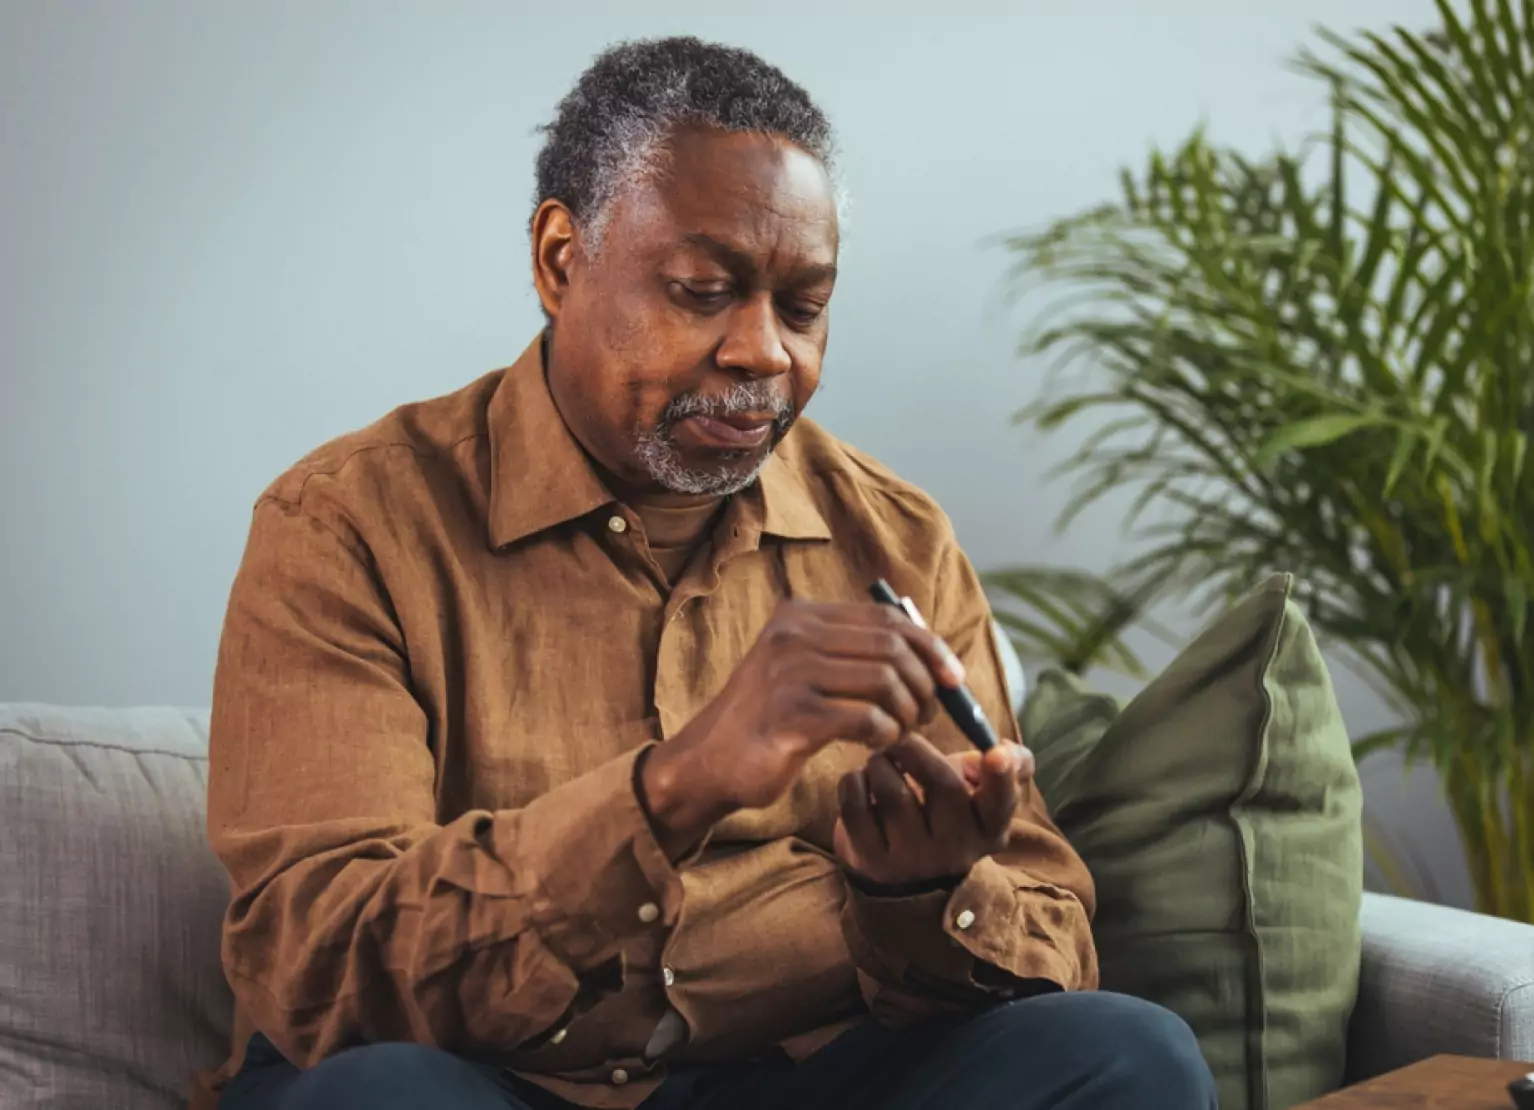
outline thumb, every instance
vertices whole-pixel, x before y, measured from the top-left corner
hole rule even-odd
[[[975,808],[982,830],[988,835],[1000,835],[1007,828],[1018,804],[1024,769],[1031,775],[1032,759],[1031,753],[1019,744],[1004,743],[985,754],[980,763],[981,781],[975,795]]]
[[[1036,762],[1034,754],[1031,749],[1020,744],[1015,746],[1017,753],[1017,763],[1016,776],[1019,783],[1026,783],[1034,778],[1036,770]]]

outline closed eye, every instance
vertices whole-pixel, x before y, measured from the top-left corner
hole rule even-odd
[[[813,325],[824,313],[827,307],[825,303],[809,301],[791,301],[781,305],[779,310],[786,321],[795,326],[806,327]]]
[[[733,292],[729,286],[709,285],[697,285],[684,282],[674,282],[673,286],[674,292],[687,304],[701,311],[710,312],[723,308],[731,299]]]

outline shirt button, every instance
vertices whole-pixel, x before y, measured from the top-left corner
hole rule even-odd
[[[659,919],[660,915],[659,907],[654,902],[646,902],[639,907],[637,913],[639,920],[643,923],[648,924],[653,923]]]
[[[608,520],[607,525],[610,531],[616,534],[620,534],[625,533],[628,527],[627,521],[621,515],[613,515]]]
[[[955,919],[955,923],[958,929],[965,930],[972,926],[976,918],[976,916],[973,911],[967,909],[960,912]]]
[[[549,1043],[552,1045],[559,1045],[566,1039],[569,1031],[567,1026],[556,1031],[550,1038]]]
[[[676,978],[674,970],[671,967],[667,966],[662,968],[662,977],[664,984],[668,988],[674,986]]]
[[[626,1069],[620,1067],[613,1070],[610,1077],[613,1084],[620,1086],[626,1084],[629,1080],[630,1076]]]

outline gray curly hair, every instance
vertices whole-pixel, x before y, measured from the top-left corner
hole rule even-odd
[[[739,132],[780,135],[818,159],[836,184],[834,135],[827,117],[800,86],[752,52],[684,36],[621,43],[601,53],[559,104],[553,121],[540,128],[546,139],[537,159],[534,210],[546,200],[557,199],[570,210],[589,250],[598,249],[613,201],[660,166],[668,136],[678,127],[697,125]],[[843,192],[837,187],[838,209],[843,206]]]

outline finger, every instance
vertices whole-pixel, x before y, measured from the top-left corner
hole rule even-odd
[[[968,803],[969,794],[962,774],[945,755],[919,734],[908,733],[885,751],[885,755],[903,772],[918,782],[928,798],[938,796],[957,797]]]
[[[844,698],[829,698],[817,694],[802,712],[795,728],[820,745],[838,739],[860,743],[877,750],[896,742],[904,732],[903,725],[879,706],[867,701]]]
[[[974,810],[978,824],[987,838],[998,839],[1005,834],[1016,809],[1019,797],[1018,772],[1022,763],[1021,746],[1005,743],[986,753],[981,763],[981,780],[974,797]]]
[[[805,663],[810,670],[806,677],[811,688],[825,697],[850,699],[875,704],[901,725],[902,731],[918,726],[924,713],[920,697],[910,686],[907,679],[898,668],[890,663],[867,659],[841,658],[820,656]]]
[[[804,615],[823,623],[826,627],[847,626],[888,630],[903,637],[938,681],[948,686],[957,686],[965,680],[964,666],[948,645],[931,631],[916,624],[902,611],[887,605],[864,602],[860,603],[801,603]]]
[[[951,754],[946,757],[959,773],[968,787],[972,790],[978,786],[981,780],[981,767],[984,753],[971,749],[962,752]]]
[[[846,865],[857,871],[864,871],[867,865],[852,842],[844,819],[839,816],[833,829],[832,848],[834,855]]]
[[[902,634],[892,628],[826,624],[816,638],[816,646],[823,655],[874,661],[892,668],[920,707],[920,718],[912,724],[925,723],[936,714],[938,707],[936,698],[937,682],[930,667]]]
[[[864,772],[885,840],[893,853],[906,853],[918,846],[929,834],[923,810],[912,793],[903,775],[883,752],[869,757]]]
[[[849,840],[860,859],[866,862],[881,858],[889,850],[883,832],[870,800],[870,790],[864,770],[856,770],[843,775],[838,787],[842,822]]]
[[[972,792],[959,769],[927,740],[919,735],[908,734],[884,752],[885,756],[918,785],[925,822],[933,837],[950,843],[973,827]]]

